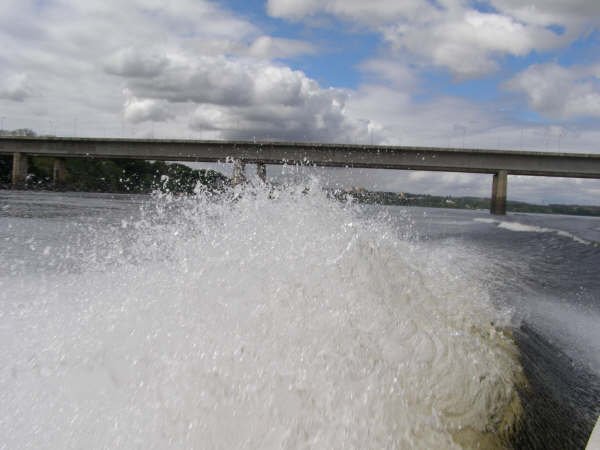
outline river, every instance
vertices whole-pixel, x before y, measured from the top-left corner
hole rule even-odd
[[[0,448],[267,448],[584,448],[600,409],[600,218],[523,214],[494,217],[483,211],[355,205],[330,199],[314,180],[310,186],[254,187],[217,196],[206,193],[193,197],[3,191],[0,200]]]

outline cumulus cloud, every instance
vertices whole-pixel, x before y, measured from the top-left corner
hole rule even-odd
[[[133,98],[126,105],[125,113],[129,120],[156,120],[165,119],[165,103],[177,104],[198,105],[189,120],[190,127],[197,131],[213,131],[212,137],[248,138],[252,136],[271,139],[314,140],[332,141],[349,135],[354,139],[359,135],[368,133],[367,122],[350,118],[344,110],[349,94],[341,89],[324,88],[303,73],[277,64],[249,59],[204,56],[197,58],[183,58],[170,60],[167,68],[150,78],[136,77],[126,77],[128,91]]]
[[[352,20],[367,25],[375,26],[409,18],[419,21],[434,14],[437,8],[432,3],[421,0],[407,0],[403,1],[387,0],[372,0],[368,2],[361,0],[267,0],[267,10],[272,16],[297,20],[322,12],[337,16],[347,20]]]
[[[156,0],[104,0],[43,2],[9,0],[0,7],[0,38],[7,43],[0,51],[0,57],[19,70],[31,72],[44,95],[44,104],[28,105],[29,116],[42,116],[52,110],[73,111],[78,120],[69,119],[67,129],[82,133],[84,121],[104,135],[111,119],[121,134],[126,124],[137,125],[135,134],[143,133],[145,122],[153,122],[159,130],[161,123],[169,123],[171,132],[182,135],[249,138],[253,137],[335,140],[338,136],[367,134],[367,122],[350,118],[344,109],[349,96],[345,91],[321,86],[305,74],[273,61],[315,52],[315,48],[305,41],[268,36],[252,23],[210,1],[186,0],[167,2]],[[26,102],[29,92],[23,78],[5,78],[0,90],[0,97]],[[4,109],[6,114],[24,114],[16,110]]]
[[[168,57],[157,50],[148,50],[141,48],[132,47],[120,50],[109,56],[105,64],[105,69],[107,73],[129,77],[152,77],[158,75],[165,69],[168,64]]]
[[[249,47],[248,54],[251,56],[264,59],[285,58],[303,54],[311,54],[316,52],[316,49],[310,44],[306,42],[298,40],[272,37],[263,35],[257,38]]]
[[[184,83],[180,83],[182,90],[174,97],[180,100],[192,92],[196,102],[201,103],[195,111],[189,123],[195,130],[220,130],[223,137],[238,138],[246,138],[252,136],[262,139],[314,140],[331,141],[337,140],[344,136],[355,136],[367,133],[367,123],[352,119],[346,114],[345,107],[348,97],[347,93],[338,89],[324,88],[301,72],[270,64],[252,65],[219,61],[223,64],[221,77],[213,79],[204,86],[197,85],[197,90]],[[244,95],[230,95],[231,86],[227,80],[232,78],[245,80]],[[224,75],[229,71],[233,71],[231,75]],[[213,67],[220,63],[215,60]],[[185,79],[189,79],[185,74],[181,74]]]
[[[530,107],[541,114],[551,118],[569,119],[581,117],[600,117],[600,74],[599,65],[591,66],[580,66],[569,68],[564,67],[556,63],[533,65],[517,75],[506,83],[507,89],[520,93],[525,94]]]
[[[305,2],[300,0],[268,0],[268,11],[272,16],[296,20],[324,13],[371,28],[381,34],[391,47],[400,53],[407,52],[412,55],[420,57],[423,63],[446,68],[458,78],[470,78],[482,76],[498,68],[497,58],[504,55],[523,56],[534,50],[543,51],[566,45],[590,24],[597,25],[589,16],[598,17],[599,3],[594,0],[577,0],[575,8],[569,9],[570,2],[556,0],[528,3],[529,7],[524,7],[516,0],[500,0],[486,3],[488,7],[484,12],[461,0],[445,0],[434,2],[423,0],[398,1],[392,0],[377,0],[373,2],[354,0],[329,0]],[[553,26],[563,26],[568,33],[557,33]]]
[[[496,55],[507,55],[524,56],[534,49],[546,49],[558,46],[560,38],[550,31],[537,27],[526,26],[510,17],[502,15],[468,10],[457,17],[445,17],[425,27],[407,27],[403,25],[386,28],[383,32],[385,37],[394,49],[408,51],[437,66],[448,68],[455,75],[460,78],[471,78],[484,75],[497,69]]]
[[[368,118],[371,122],[380,124],[381,128],[372,130],[374,142],[398,145],[416,145],[466,148],[511,149],[515,150],[577,152],[597,152],[597,142],[600,138],[600,132],[596,123],[587,121],[563,123],[559,122],[528,122],[515,119],[510,108],[525,109],[520,105],[515,105],[510,97],[500,101],[476,103],[454,96],[441,96],[423,97],[419,95],[420,90],[426,90],[427,86],[418,87],[410,91],[397,89],[393,84],[384,85],[377,83],[362,86],[352,93],[346,105],[346,114],[351,117],[358,116]],[[370,143],[371,136],[367,136],[356,143]],[[417,95],[410,95],[416,90]]]
[[[195,58],[187,58],[172,62],[168,68],[152,79],[131,78],[126,81],[134,94],[141,97],[161,98],[174,102],[209,103],[226,106],[237,106],[263,104],[279,104],[283,106],[302,106],[311,95],[317,94],[321,96],[328,92],[335,93],[339,97],[342,92],[334,89],[322,90],[315,81],[309,78],[302,72],[293,70],[285,66],[279,66],[272,63],[236,58],[199,56]]]
[[[365,61],[360,65],[360,69],[369,76],[374,78],[376,82],[389,83],[398,88],[403,89],[408,91],[416,89],[419,83],[416,71],[411,67],[401,62],[387,58],[376,58]]]
[[[521,0],[492,0],[491,2],[494,7],[510,15],[520,21],[541,26],[545,26],[560,25],[565,27],[565,32],[569,34],[574,35],[589,27],[596,27],[600,20],[600,3],[595,0],[531,0],[524,2]]]
[[[190,121],[190,126],[198,131],[213,130],[218,130],[220,138],[239,139],[279,140],[304,141],[336,142],[345,138],[356,139],[360,136],[361,141],[368,132],[368,123],[353,120],[347,117],[335,102],[328,103],[326,107],[320,104],[324,99],[317,99],[316,103],[310,103],[301,108],[293,107],[282,107],[271,105],[259,105],[251,107],[227,108],[221,106],[207,104],[198,106]]]
[[[22,102],[31,95],[31,89],[29,85],[27,75],[23,74],[17,74],[13,75],[7,76],[0,82],[0,99],[5,99],[18,102]]]
[[[124,107],[124,117],[128,122],[135,123],[139,123],[147,121],[162,122],[175,117],[169,110],[167,102],[163,100],[149,99],[139,99],[131,95],[127,90],[126,94],[127,98]]]
[[[407,21],[422,25],[433,20],[438,21],[462,14],[466,11],[474,11],[468,6],[476,3],[459,0],[440,0],[435,2],[424,0],[372,0],[368,2],[361,0],[267,0],[267,9],[268,13],[275,17],[298,20],[321,13],[325,13],[373,27]],[[492,14],[510,17],[522,23],[541,26],[562,25],[568,28],[570,32],[577,33],[588,25],[596,26],[600,18],[600,4],[595,0],[532,0],[525,2],[521,0],[485,0],[477,3],[485,7]]]
[[[475,145],[474,137],[499,125],[500,120],[497,111],[483,109],[482,107],[456,97],[444,96],[425,101],[418,101],[409,93],[397,89],[392,85],[371,84],[363,86],[354,93],[348,105],[349,114],[363,114],[371,120],[380,124],[382,129],[376,130],[375,141],[402,145],[470,146]]]

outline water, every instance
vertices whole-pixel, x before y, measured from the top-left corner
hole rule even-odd
[[[510,448],[582,448],[599,411],[600,395],[600,280],[596,273],[600,263],[600,219],[515,214],[495,221],[485,212],[353,205],[330,200],[315,181],[308,190],[299,185],[273,190],[257,188],[218,197],[202,194],[195,198],[13,192],[0,193],[0,448]]]

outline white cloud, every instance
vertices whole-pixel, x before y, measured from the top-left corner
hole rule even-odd
[[[351,117],[358,116],[367,118],[372,122],[380,124],[382,128],[374,132],[373,141],[377,142],[402,145],[415,145],[453,147],[489,148],[537,151],[584,152],[597,153],[597,142],[600,138],[600,131],[595,123],[576,124],[522,122],[512,118],[504,104],[497,101],[478,104],[457,97],[447,96],[437,96],[426,98],[411,95],[406,91],[397,89],[392,85],[371,84],[363,86],[351,94],[346,107],[347,114]],[[428,89],[426,85],[416,90],[417,94]],[[370,141],[370,135],[365,139],[355,143],[366,143]]]
[[[163,100],[147,99],[139,99],[127,92],[126,93],[127,99],[124,106],[124,119],[132,123],[139,123],[147,121],[163,122],[174,117],[174,116],[169,110],[167,102]]]
[[[287,58],[316,51],[304,41],[268,36],[251,23],[222,8],[215,2],[188,0],[166,2],[155,0],[102,0],[46,2],[7,0],[0,16],[0,37],[6,44],[0,50],[0,59],[11,63],[5,70],[31,73],[31,80],[43,95],[35,101],[28,99],[23,79],[6,78],[0,94],[4,98],[23,101],[23,106],[2,109],[14,125],[18,116],[29,117],[29,122],[42,131],[50,128],[44,116],[52,113],[52,123],[66,123],[61,128],[77,133],[108,134],[107,127],[125,134],[126,124],[136,125],[135,134],[143,134],[146,122],[171,124],[161,130],[187,135],[219,137],[237,136],[241,138],[261,137],[334,140],[338,135],[367,133],[366,123],[349,118],[345,113],[346,93],[342,90],[323,87],[303,73],[273,62],[276,58]],[[63,120],[58,115],[71,115]]]
[[[517,75],[506,83],[507,88],[516,92],[525,94],[530,107],[541,114],[551,118],[568,119],[582,117],[600,117],[600,72],[597,66],[581,66],[566,68],[555,63],[539,65],[533,65]]]
[[[382,125],[383,129],[375,136],[375,140],[392,144],[454,146],[473,145],[473,137],[498,125],[501,119],[496,111],[486,111],[481,107],[456,97],[439,97],[425,101],[418,101],[408,92],[397,89],[393,86],[385,86],[377,84],[363,86],[354,93],[348,104],[348,114],[361,114]]]
[[[598,2],[594,0],[578,0],[572,10],[567,1],[534,2],[533,7],[523,7],[514,0],[500,0],[492,2],[497,11],[481,12],[462,0],[442,0],[435,2],[424,0],[397,1],[393,0],[379,0],[372,2],[356,0],[325,0],[317,2],[305,2],[301,0],[268,0],[268,11],[273,16],[295,20],[299,20],[319,14],[327,14],[376,30],[400,54],[405,52],[421,58],[422,64],[446,68],[458,78],[480,77],[497,69],[497,58],[505,55],[524,56],[533,51],[544,51],[567,45],[589,26],[597,26],[598,22],[593,20],[593,14],[598,18]],[[550,29],[550,25],[564,26],[568,32],[561,35]]]
[[[126,86],[136,101],[126,105],[126,113],[139,121],[152,111],[158,113],[158,102],[177,104],[198,105],[189,120],[190,127],[197,131],[212,131],[211,137],[257,138],[303,140],[335,140],[341,136],[351,136],[355,140],[360,134],[367,135],[367,123],[350,118],[345,111],[348,94],[342,90],[322,87],[303,73],[281,65],[250,59],[205,56],[194,58],[179,54],[178,58],[171,59],[164,70],[152,77],[125,77]],[[131,108],[137,113],[129,113]],[[158,119],[152,114],[153,121]]]
[[[415,70],[405,64],[389,58],[381,58],[370,59],[364,62],[360,65],[360,69],[369,76],[374,76],[376,82],[389,83],[395,87],[409,92],[417,88],[418,84],[418,76]]]
[[[408,51],[437,66],[449,68],[458,78],[468,78],[477,77],[493,71],[498,67],[494,56],[506,54],[518,56],[524,56],[534,49],[546,49],[558,45],[560,39],[550,31],[534,27],[528,27],[506,16],[469,10],[454,18],[448,17],[424,27],[407,27],[403,25],[384,29],[384,35],[394,48]]]
[[[492,0],[491,2],[495,7],[520,21],[531,24],[542,26],[560,25],[565,27],[568,34],[575,35],[589,27],[597,27],[600,20],[600,2],[593,0],[528,0],[526,3],[521,0]]]
[[[158,75],[165,69],[168,64],[169,60],[162,52],[155,50],[147,50],[143,48],[137,48],[134,47],[130,48],[122,49],[109,56],[105,64],[105,70],[109,73],[122,76],[135,77],[152,77]]]
[[[340,17],[347,20],[356,21],[365,25],[377,26],[405,19],[420,20],[425,19],[434,14],[437,8],[431,3],[423,0],[406,0],[402,1],[392,0],[372,0],[368,2],[360,0],[267,0],[267,10],[272,16],[297,20],[322,12]]]
[[[0,81],[0,99],[5,99],[18,102],[22,102],[31,95],[31,87],[29,86],[27,74],[15,74],[14,75],[6,76]]]
[[[348,98],[345,92],[333,89],[324,89],[301,73],[284,68],[272,66],[268,66],[253,74],[253,84],[248,85],[248,96],[243,102],[229,103],[207,102],[198,106],[190,121],[192,128],[199,130],[220,130],[220,137],[240,139],[246,138],[290,140],[335,141],[343,137],[354,139],[363,139],[368,132],[368,123],[354,119],[346,114],[345,105]]]
[[[303,1],[291,0],[267,0],[267,9],[270,15],[274,17],[289,18],[301,19],[308,15],[312,14],[319,10],[319,0],[307,0]]]
[[[308,43],[301,41],[292,39],[276,38],[264,35],[257,38],[249,47],[248,54],[251,56],[263,59],[286,58],[303,54],[311,54],[316,52],[316,49]]]
[[[132,77],[125,80],[134,94],[141,97],[162,98],[172,102],[190,102],[237,106],[261,103],[291,105],[303,102],[303,96],[310,90],[317,90],[316,83],[301,72],[292,70],[284,66],[277,66],[270,63],[238,58],[183,55],[179,58],[171,60],[167,69],[151,79],[144,79]]]

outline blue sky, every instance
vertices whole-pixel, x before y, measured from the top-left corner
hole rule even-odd
[[[307,41],[314,45],[318,51],[309,55],[301,55],[291,58],[282,58],[281,61],[295,69],[303,71],[323,85],[355,89],[361,84],[361,75],[358,69],[360,63],[377,53],[382,44],[376,33],[365,29],[358,30],[332,17],[328,17],[319,24],[290,21],[269,16],[264,1],[251,0],[246,2],[242,1],[225,1],[221,3],[236,12],[252,19],[254,23],[259,24],[273,36]]]
[[[600,3],[596,0],[406,0],[222,0],[176,0],[169,2],[154,0],[4,0],[0,6],[0,112],[5,128],[29,127],[42,134],[220,139],[276,139],[335,142],[494,148],[553,151],[600,152]],[[485,194],[488,184],[464,174],[399,177],[359,173],[335,176],[347,183],[390,189]],[[565,188],[549,197],[526,182],[511,195],[548,201],[560,200],[564,194],[592,203],[600,191],[594,182],[579,184],[565,180]]]
[[[267,4],[263,1],[225,1],[225,5],[265,26],[275,36],[309,41],[320,50],[316,53],[282,60],[286,65],[304,71],[323,85],[355,89],[368,80],[360,69],[361,63],[380,54],[386,55],[386,47],[378,33],[368,28],[355,26],[351,21],[326,14],[318,21],[299,22],[271,17],[267,11]],[[572,123],[586,123],[586,115],[563,118],[559,121],[537,112],[521,99],[513,98],[511,102],[503,85],[504,81],[533,65],[556,64],[566,67],[588,64],[590,60],[599,61],[600,33],[594,28],[597,23],[592,25],[558,48],[542,51],[533,50],[522,55],[500,55],[496,58],[499,65],[495,71],[472,78],[458,79],[446,68],[431,67],[419,72],[419,79],[429,88],[415,96],[416,101],[429,99],[441,95],[456,96],[476,103],[495,102],[505,103],[507,108],[512,108],[512,117],[519,122],[534,122],[539,124]],[[473,9],[485,13],[499,13],[488,1],[471,2]],[[559,36],[566,34],[565,26],[558,24],[551,24],[544,27]],[[590,116],[599,116],[597,112]]]
[[[271,17],[267,11],[267,4],[261,0],[252,0],[246,1],[228,0],[221,3],[237,13],[249,18],[266,29],[274,36],[309,41],[319,49],[317,54],[305,55],[281,60],[291,67],[305,72],[324,85],[357,89],[365,79],[360,70],[360,63],[380,53],[385,54],[385,46],[377,32],[364,28],[358,28],[348,21],[326,14],[324,20],[316,21],[300,22]],[[454,79],[451,73],[443,69],[430,69],[421,74],[423,80],[433,87],[433,94],[457,95],[475,101],[483,101],[496,100],[504,95],[501,88],[502,81],[534,64],[557,63],[566,67],[582,64],[599,59],[600,33],[592,27],[561,47],[547,51],[532,51],[521,56],[503,55],[498,58],[500,65],[497,71],[472,79]],[[471,2],[473,9],[483,12],[497,13],[489,2]],[[559,35],[565,34],[565,27],[558,25],[548,25],[547,28]]]

